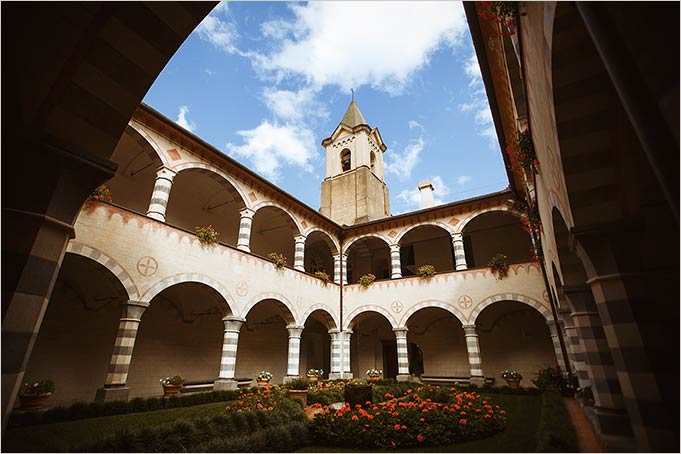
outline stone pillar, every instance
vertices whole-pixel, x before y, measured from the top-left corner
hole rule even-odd
[[[342,345],[341,334],[338,329],[334,328],[329,330],[328,332],[331,337],[331,355],[329,379],[331,380],[340,379],[341,377],[341,368],[342,364],[341,353]]]
[[[559,338],[563,331],[562,326],[563,322],[559,321],[559,328],[560,329],[556,330],[556,326],[553,320],[547,320],[546,323],[549,329],[556,358],[557,363],[563,373],[567,371],[567,369],[564,361]]]
[[[214,384],[214,390],[218,390],[237,389],[237,383],[235,379],[235,373],[238,341],[240,329],[247,319],[233,316],[227,316],[222,319],[225,327],[224,331],[222,352],[220,370],[218,379]]]
[[[287,374],[285,380],[286,381],[300,377],[299,365],[300,363],[300,347],[301,337],[304,326],[296,325],[288,325],[287,328],[289,334],[288,349],[288,357]]]
[[[129,301],[126,303],[122,304],[122,313],[110,363],[104,386],[97,390],[95,400],[99,401],[126,400],[128,399],[130,389],[127,385],[127,379],[136,337],[141,319],[141,317],[150,304],[147,302]]]
[[[166,167],[161,167],[157,172],[154,189],[153,188],[152,196],[147,213],[147,216],[165,223],[165,215],[169,197],[174,177],[176,176],[176,172]]]
[[[342,378],[347,379],[353,378],[350,365],[350,347],[351,337],[354,331],[347,329],[342,331]]]
[[[451,235],[454,250],[455,260],[455,266],[456,270],[467,270],[467,265],[466,260],[462,233],[455,233]]]
[[[240,211],[240,223],[238,239],[237,245],[237,249],[247,252],[250,252],[250,242],[251,230],[252,222],[255,211],[248,208],[245,208]]]
[[[347,275],[347,254],[333,254],[334,264],[334,283],[338,284],[342,283],[341,282],[340,278],[342,270],[342,282],[344,285],[348,284]]]
[[[391,244],[390,246],[391,262],[391,266],[392,270],[391,277],[393,279],[397,279],[402,277],[401,270],[400,244]]]
[[[476,326],[474,324],[470,325],[463,325],[463,329],[464,329],[470,369],[471,379],[471,383],[480,386],[484,385],[484,375],[482,366],[482,362],[479,345],[479,338],[476,330]]]
[[[584,361],[584,357],[583,350],[580,345],[580,341],[576,327],[572,318],[570,309],[567,307],[567,303],[564,303],[566,307],[562,307],[558,312],[562,321],[562,325],[566,342],[566,347],[569,361],[570,361],[572,372],[576,374],[580,387],[583,388],[590,386],[590,382]],[[561,300],[564,300],[564,294]],[[562,289],[559,291],[562,293]]]
[[[399,328],[393,328],[394,333],[395,331],[398,366],[398,370],[397,381],[409,381],[410,379],[408,353],[407,335],[408,329],[404,326]]]
[[[294,264],[293,269],[304,272],[305,270],[304,266],[304,262],[305,246],[306,236],[302,235],[294,236],[295,246]]]

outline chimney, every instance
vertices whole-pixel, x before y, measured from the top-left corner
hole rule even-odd
[[[428,208],[434,206],[434,198],[433,194],[434,188],[432,184],[431,180],[426,180],[418,183],[418,188],[420,192],[421,196],[421,208]]]

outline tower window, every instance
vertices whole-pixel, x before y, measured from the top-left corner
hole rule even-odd
[[[376,172],[375,167],[375,161],[376,159],[375,154],[373,151],[371,152],[370,163],[371,171],[375,173]]]
[[[345,172],[350,170],[351,166],[351,151],[348,149],[344,149],[341,153],[341,164],[342,172]]]

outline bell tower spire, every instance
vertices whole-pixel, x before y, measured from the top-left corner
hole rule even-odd
[[[326,150],[326,177],[322,184],[322,200],[320,212],[341,224],[351,225],[389,216],[389,194],[384,178],[383,154],[387,148],[382,139],[378,128],[371,128],[365,119],[354,99],[354,89],[351,89],[352,96],[351,101],[338,126],[330,136],[321,142]]]

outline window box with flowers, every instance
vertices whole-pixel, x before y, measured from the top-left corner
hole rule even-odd
[[[307,372],[307,376],[310,383],[314,383],[318,382],[321,378],[324,372],[323,369],[309,369]]]
[[[50,379],[43,379],[35,382],[27,382],[23,384],[19,391],[20,405],[21,409],[28,410],[37,410],[42,408],[49,397],[55,389],[54,382]]]
[[[359,284],[366,288],[375,282],[376,277],[372,274],[367,274],[362,276],[361,276],[358,281],[358,285]]]
[[[210,225],[206,227],[198,227],[200,226],[195,227],[195,231],[200,243],[204,246],[208,246],[217,243],[217,238],[219,234],[213,227],[214,226]]]
[[[382,370],[380,370],[372,368],[373,369],[369,369],[365,372],[368,377],[369,377],[368,380],[370,383],[374,383],[379,379],[381,374],[382,374]]]
[[[267,255],[267,256],[269,260],[273,263],[278,270],[279,270],[283,269],[287,264],[287,258],[280,253],[272,252]]]
[[[326,272],[322,271],[315,271],[314,276],[321,280],[325,286],[331,281],[330,277]]]
[[[175,396],[179,394],[183,386],[186,381],[183,377],[179,375],[174,375],[176,376],[163,378],[159,380],[163,388],[164,392],[164,397],[171,396]]]
[[[508,276],[509,265],[508,262],[508,257],[505,255],[500,253],[496,255],[489,261],[488,266],[493,274],[495,275],[496,279],[500,280]]]
[[[256,379],[258,386],[262,387],[268,385],[270,381],[273,377],[273,374],[269,371],[261,371],[256,375]]]
[[[510,388],[519,388],[519,384],[523,377],[520,373],[514,370],[505,370],[501,372],[501,377],[506,381]]]
[[[435,267],[433,265],[425,264],[427,265],[423,265],[418,268],[416,274],[422,279],[429,279],[433,277],[436,273]]]

